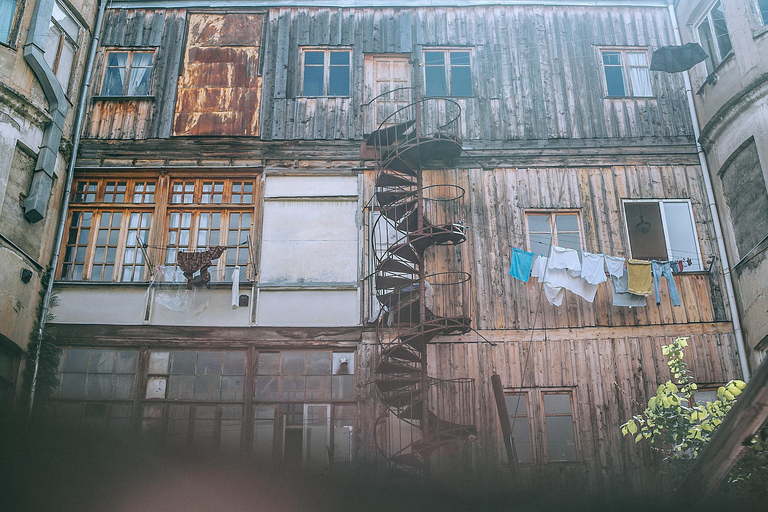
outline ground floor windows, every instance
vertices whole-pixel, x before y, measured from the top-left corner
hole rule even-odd
[[[343,466],[352,462],[356,415],[355,352],[348,350],[258,350],[245,348],[229,350],[81,348],[63,348],[56,376],[58,385],[49,405],[51,411],[68,425],[102,428],[115,432],[141,432],[145,438],[172,448],[251,452],[256,458],[312,467]]]
[[[563,462],[575,462],[580,461],[576,425],[574,414],[574,389],[536,388],[516,390],[506,393],[505,398],[518,458],[521,464]]]

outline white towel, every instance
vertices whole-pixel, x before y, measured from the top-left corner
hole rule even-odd
[[[589,302],[593,302],[596,294],[597,285],[591,284],[581,277],[574,277],[567,269],[548,269],[545,282],[551,286],[566,289],[580,296]]]
[[[583,257],[582,261],[581,276],[588,283],[596,285],[606,281],[607,279],[604,268],[604,259],[602,254],[593,254],[585,251],[582,255]]]
[[[543,287],[545,295],[549,303],[556,306],[561,306],[563,299],[565,290],[562,288],[553,286],[547,283],[543,283]]]
[[[530,276],[538,279],[542,279],[545,275],[546,268],[547,266],[548,258],[540,255],[534,260]]]
[[[240,267],[235,265],[232,275],[232,298],[231,296],[232,304],[232,308],[235,309],[239,307],[239,295]]]
[[[605,255],[605,264],[610,275],[621,278],[623,274],[625,262],[625,258],[621,257],[617,257]]]

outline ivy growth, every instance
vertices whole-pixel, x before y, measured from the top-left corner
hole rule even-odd
[[[632,436],[636,442],[648,441],[653,449],[663,453],[678,477],[682,477],[693,459],[698,456],[717,430],[747,384],[740,380],[732,380],[717,389],[717,399],[711,402],[695,401],[695,394],[698,387],[683,357],[683,349],[688,346],[687,338],[679,337],[672,343],[662,348],[674,380],[669,380],[659,386],[655,395],[649,399],[646,409],[640,414],[634,416],[620,427],[622,434]],[[755,485],[765,493],[768,477],[768,429],[764,429],[752,438],[745,454],[729,474],[728,482]]]

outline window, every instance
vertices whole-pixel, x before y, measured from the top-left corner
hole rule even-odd
[[[768,0],[755,0],[755,4],[758,14],[758,18],[760,22],[764,25],[768,25]]]
[[[711,73],[718,64],[732,51],[732,47],[725,20],[723,8],[721,2],[717,1],[699,23],[696,27],[700,44],[709,56],[706,63],[708,73]]]
[[[304,49],[303,54],[303,84],[302,95],[307,96],[350,96],[350,50],[334,50]]]
[[[427,97],[468,97],[473,95],[470,51],[446,50],[430,50],[424,52],[424,58],[426,93]]]
[[[80,26],[62,5],[58,3],[54,4],[52,16],[45,44],[44,57],[46,61],[66,93],[69,88],[70,77],[74,66],[80,31]]]
[[[641,51],[624,49],[603,49],[601,53],[607,96],[612,97],[653,97],[649,71],[648,54],[646,50]]]
[[[574,249],[581,252],[582,248],[581,224],[578,212],[526,212],[529,250],[537,255],[548,256],[550,245]]]
[[[258,352],[258,366],[255,391],[254,442],[253,448],[256,455],[267,457],[278,455],[284,462],[314,466],[328,466],[332,460],[335,465],[351,463],[353,451],[353,434],[356,412],[356,405],[354,352],[337,352],[317,350],[288,350],[279,352],[263,351]]]
[[[19,9],[19,4],[18,0],[0,0],[0,43],[7,44],[11,44],[11,37],[15,27],[15,23]]]
[[[252,226],[254,182],[239,180],[172,180],[166,223],[165,254],[164,261],[166,265],[175,265],[177,251],[203,251],[218,245],[224,245],[229,248],[219,260],[216,267],[211,269],[211,282],[231,281],[235,266],[240,266],[240,279],[247,278],[250,260],[249,241]]]
[[[106,55],[106,62],[104,78],[102,89],[102,96],[145,96],[150,94],[150,77],[155,53],[151,51],[108,51]]]
[[[538,388],[534,389],[508,392],[505,398],[519,462],[523,464],[539,461],[548,462],[575,462],[579,461],[576,433],[576,426],[573,410],[573,390]],[[506,451],[503,456],[506,463]]]
[[[212,282],[231,281],[236,266],[240,266],[240,280],[248,279],[252,275],[250,236],[253,222],[255,185],[254,179],[168,179],[168,195],[158,196],[157,178],[92,178],[76,180],[68,221],[68,232],[63,244],[59,279],[65,281],[138,282],[150,279],[153,265],[165,264],[175,266],[177,252],[202,250],[219,245],[230,247],[211,270]],[[156,213],[156,208],[163,208],[167,214],[161,219]],[[168,271],[165,279],[172,280],[176,276]],[[154,245],[150,244],[150,236],[157,237]]]
[[[665,200],[663,201],[624,201],[624,208],[632,258],[650,260],[691,260],[691,264],[685,267],[685,270],[698,271],[703,269],[691,206],[689,200]]]
[[[149,240],[151,223],[154,210],[155,181],[139,179],[129,180],[111,179],[81,180],[76,182],[74,196],[69,216],[67,237],[64,242],[64,251],[59,279],[75,281],[144,281],[148,276],[146,245]]]

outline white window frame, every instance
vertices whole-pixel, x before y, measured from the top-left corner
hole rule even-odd
[[[756,11],[756,15],[758,22],[759,26],[768,26],[768,0],[753,0],[753,5]],[[764,8],[759,4],[764,3]]]
[[[353,68],[353,56],[351,47],[301,47],[299,53],[300,82],[299,80],[300,93],[299,96],[308,98],[321,97],[346,98],[352,96]],[[349,56],[349,62],[348,67],[349,73],[348,94],[344,95],[334,95],[330,94],[330,55],[337,52],[346,52]],[[323,52],[323,90],[321,95],[314,95],[306,94],[304,89],[305,67],[305,52]]]
[[[630,227],[626,217],[626,204],[649,203],[654,203],[659,205],[660,214],[668,259],[671,252],[670,241],[665,214],[661,203],[686,203],[688,206],[692,229],[694,234],[696,254],[697,261],[701,263],[702,268],[687,271],[704,271],[704,262],[702,258],[701,251],[694,213],[692,207],[691,199],[622,199],[622,214],[624,217],[625,233],[630,257],[632,257],[632,248],[629,231]]]
[[[653,85],[650,73],[650,67],[651,57],[647,47],[607,47],[598,47],[598,59],[601,71],[604,97],[609,98],[654,98]],[[618,53],[621,57],[621,66],[625,94],[621,96],[615,95],[609,95],[607,76],[605,72],[605,66],[603,54],[606,53]],[[651,95],[641,95],[634,92],[632,82],[630,69],[636,67],[648,69],[648,81],[651,91]],[[646,66],[630,66],[627,54],[645,54],[646,58]]]
[[[706,76],[711,73],[734,52],[726,19],[726,32],[728,36],[728,41],[731,49],[723,55],[718,41],[711,13],[713,12],[718,4],[722,7],[724,1],[720,0],[715,0],[696,21],[693,25],[693,31],[695,39],[709,56],[703,63],[706,69]],[[710,45],[706,41],[702,41],[699,29],[704,23],[708,24],[709,30],[712,37],[712,43],[711,47],[715,54],[714,56],[709,49]]]
[[[474,76],[475,76],[473,63],[475,59],[473,48],[469,47],[424,47],[422,51],[422,60],[424,87],[424,96],[438,98],[471,98],[476,96],[475,91],[476,86]],[[452,66],[450,54],[453,52],[468,52],[470,61],[469,65],[471,94],[467,96],[463,95],[459,96],[454,93],[452,85]],[[427,92],[427,67],[434,67],[426,65],[426,53],[433,52],[443,53],[444,57],[443,65],[443,69],[445,80],[446,94],[442,96],[430,96]]]
[[[74,49],[71,66],[67,73],[66,83],[59,82],[66,95],[69,95],[71,86],[74,79],[74,72],[77,67],[80,48],[80,40],[82,39],[83,27],[77,19],[63,3],[56,1],[54,5],[54,10],[58,8],[67,18],[77,26],[77,37],[67,32],[55,19],[53,12],[49,25],[49,35],[52,26],[59,32],[59,41],[57,45],[56,55],[53,58],[53,62],[49,64],[54,75],[59,79],[59,70],[62,48],[67,42],[72,45]]]

